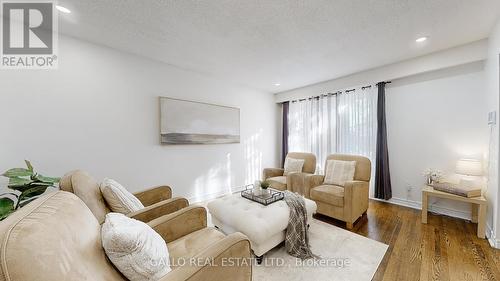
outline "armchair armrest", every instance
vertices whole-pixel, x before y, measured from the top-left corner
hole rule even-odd
[[[193,281],[219,280],[224,281],[252,281],[252,264],[250,247],[250,243],[247,237],[240,233],[234,233],[213,244],[191,259],[192,262],[186,262],[185,266],[179,267],[169,273],[158,281],[182,281],[186,280]]]
[[[189,203],[187,199],[178,197],[176,198],[165,200],[159,202],[146,207],[144,209],[134,212],[128,214],[127,216],[144,222],[148,222],[154,219],[161,217],[161,216],[173,213],[181,209],[189,206]]]
[[[310,174],[304,177],[304,196],[309,199],[310,199],[310,190],[315,187],[323,184],[325,176],[324,175],[320,175]]]
[[[173,241],[190,233],[207,227],[207,212],[205,208],[201,206],[189,206],[171,214],[160,217],[149,222],[147,224],[160,234],[164,240],[168,242]]]
[[[159,186],[148,189],[134,194],[141,202],[144,206],[149,206],[164,200],[171,199],[172,197],[172,191],[170,187],[165,185],[161,185],[163,186]]]
[[[291,173],[287,175],[287,190],[298,193],[302,195],[306,196],[306,191],[309,189],[306,189],[305,184],[306,177],[310,175],[312,175],[308,173],[299,172],[295,173]],[[308,192],[307,192],[307,196],[309,195]]]
[[[369,182],[361,181],[350,181],[345,183],[344,190],[344,211],[345,217],[353,222],[368,209],[369,195]]]
[[[263,171],[263,180],[274,177],[283,176],[284,173],[284,169],[278,168],[265,168]]]

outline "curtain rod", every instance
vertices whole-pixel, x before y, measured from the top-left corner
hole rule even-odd
[[[342,92],[345,92],[347,94],[353,92],[354,92],[358,89],[355,88],[351,88],[353,89],[349,89],[342,91],[338,91],[330,93],[318,95],[300,99],[292,100],[288,101],[291,102],[297,102],[314,99],[318,99],[322,97],[335,96],[333,95],[342,94]],[[359,87],[362,89],[360,90],[364,90],[372,87],[372,85],[368,85],[366,86]],[[383,81],[381,82],[375,83],[375,85],[379,85],[377,84],[382,83],[389,84],[393,82],[391,81]]]

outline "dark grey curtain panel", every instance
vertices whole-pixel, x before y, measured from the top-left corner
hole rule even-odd
[[[376,159],[375,184],[375,197],[379,199],[389,200],[392,196],[392,191],[390,174],[388,149],[385,104],[385,90],[386,82],[381,82],[377,84],[378,90],[377,115],[377,123],[378,127],[377,132]]]
[[[288,124],[289,104],[288,100],[287,102],[282,103],[282,153],[281,152],[282,158],[282,166],[284,166],[285,159],[287,154],[288,154],[288,137],[289,133]]]

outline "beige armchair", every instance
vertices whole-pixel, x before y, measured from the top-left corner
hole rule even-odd
[[[292,190],[296,187],[293,186],[296,181],[292,181],[291,174],[284,176],[284,168],[265,168],[263,171],[263,180],[270,182],[272,187],[279,190]],[[308,174],[314,174],[316,169],[316,156],[311,153],[289,152],[286,157],[297,159],[303,159],[305,160],[304,164],[301,175],[304,176]],[[300,181],[302,177],[299,174],[294,176]],[[299,181],[296,185],[301,186]]]
[[[0,281],[15,280],[31,281],[42,280],[67,280],[122,281],[126,280],[107,258],[101,242],[101,224],[81,199],[69,192],[59,191],[44,195],[11,215],[0,223],[0,230],[2,265],[0,269]],[[177,281],[181,280],[198,281],[206,280],[237,281],[252,281],[252,263],[233,265],[226,262],[231,259],[251,259],[250,242],[243,234],[237,233],[227,236],[213,228],[207,228],[207,214],[204,208],[191,206],[172,214],[164,216],[147,223],[166,240],[170,258],[176,261],[186,260],[186,266],[181,266],[181,262],[172,265],[172,270],[159,281]],[[210,263],[198,263],[190,261],[210,261]]]
[[[371,162],[368,158],[359,156],[334,154],[327,157],[327,160],[356,161],[354,180],[347,182],[344,187],[340,186],[324,184],[324,175],[309,175],[304,178],[304,195],[317,203],[317,213],[325,215],[340,220],[345,221],[347,229],[352,229],[355,221],[367,211],[369,198],[369,184],[371,176]]]
[[[99,185],[89,174],[83,171],[77,170],[68,173],[62,177],[59,185],[61,190],[73,193],[79,197],[89,208],[96,217],[100,223],[103,223],[107,213],[111,212],[100,190]],[[167,186],[159,186],[134,194],[146,208],[126,215],[140,221],[147,222],[164,215],[172,213],[188,206],[189,204],[186,198],[171,198],[172,195],[171,188]]]

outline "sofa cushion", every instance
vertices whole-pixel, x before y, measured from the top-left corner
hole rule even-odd
[[[344,186],[347,181],[352,181],[354,178],[356,163],[355,161],[327,160],[325,175],[324,184],[329,184],[333,185]]]
[[[344,206],[344,188],[339,186],[331,185],[321,185],[311,189],[310,194],[311,199],[317,201],[340,207]]]
[[[169,265],[169,254],[166,243],[161,236],[148,225],[143,222],[128,217],[119,213],[108,213],[101,230],[102,242],[103,246],[108,257],[118,270],[131,281],[151,280],[157,280],[172,270]]]
[[[100,232],[101,226],[95,216],[81,199],[69,192],[59,191],[46,194],[13,213],[0,223],[0,253],[2,266],[0,266],[0,280],[95,280],[124,281],[125,279],[107,258],[102,247]]]
[[[214,243],[225,238],[225,235],[216,229],[214,228],[203,228],[205,229],[198,230],[171,242],[166,244],[169,250],[170,257],[173,261],[172,265],[175,267],[177,265],[182,265],[182,262],[184,261],[188,262],[188,260],[180,260],[190,258],[200,253],[203,249],[207,248]]]
[[[327,157],[327,161],[330,160],[354,161],[356,161],[356,166],[355,170],[354,179],[356,181],[370,181],[371,177],[371,161],[366,157],[353,155],[337,154],[332,154]]]
[[[307,173],[314,174],[316,170],[316,157],[315,155],[311,153],[295,152],[289,152],[286,157],[288,157],[296,159],[304,159],[305,161],[302,170],[302,172]]]
[[[304,159],[295,159],[290,157],[286,157],[284,165],[284,171],[283,175],[285,176],[291,173],[298,173],[302,172],[305,161]]]
[[[128,214],[132,212],[138,211],[144,208],[143,204],[132,194],[127,190],[120,184],[114,180],[107,178],[100,184],[100,189],[103,196],[106,202],[112,211],[124,214]]]
[[[287,177],[285,176],[280,176],[276,177],[269,178],[265,181],[268,181],[271,185],[271,187],[280,190],[286,190],[287,188]]]
[[[68,173],[63,176],[60,181],[59,186],[61,190],[73,193],[83,201],[95,216],[101,225],[104,222],[106,214],[110,212],[110,210],[107,206],[102,195],[98,182],[93,179],[89,174],[85,172],[80,170],[76,170]]]

